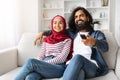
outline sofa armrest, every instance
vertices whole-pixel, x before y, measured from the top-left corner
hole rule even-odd
[[[115,72],[118,78],[120,79],[120,47],[118,51],[116,64]]]
[[[13,48],[11,48],[0,51],[0,75],[4,74],[8,72],[17,67],[17,48],[15,47]]]

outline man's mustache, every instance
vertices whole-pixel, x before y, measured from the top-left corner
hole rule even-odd
[[[79,21],[85,22],[83,21],[85,20],[81,20],[81,19],[77,21],[76,20],[77,25]]]

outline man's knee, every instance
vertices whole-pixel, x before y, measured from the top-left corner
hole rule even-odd
[[[76,55],[72,58],[76,61],[81,61],[83,58],[84,57],[78,54]]]

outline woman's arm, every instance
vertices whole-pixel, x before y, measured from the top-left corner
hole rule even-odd
[[[44,42],[43,42],[41,47],[41,51],[39,56],[39,60],[43,60],[45,57],[46,48],[44,47],[46,47]]]
[[[61,53],[60,53],[55,57],[54,58],[47,61],[45,62],[56,64],[64,63],[66,61],[67,57],[70,52],[71,44],[72,40],[71,39],[67,39],[66,43],[65,44]]]

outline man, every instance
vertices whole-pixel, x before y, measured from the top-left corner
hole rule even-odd
[[[66,35],[67,33],[70,37],[74,39],[74,43],[73,50],[74,57],[72,58],[65,71],[63,75],[63,80],[84,80],[85,78],[89,78],[99,76],[105,75],[108,71],[108,67],[106,63],[103,58],[101,53],[107,51],[108,51],[108,44],[106,40],[105,35],[100,31],[94,31],[93,26],[94,25],[93,22],[92,16],[90,14],[85,8],[81,7],[78,7],[74,9],[69,19],[68,26],[69,27],[66,31]],[[83,39],[79,36],[83,34],[84,34],[86,38],[87,39]],[[48,34],[47,35],[51,33],[49,30],[48,32],[44,32],[44,34]],[[35,41],[39,38],[41,37],[37,37]],[[39,36],[42,35],[41,33]]]

